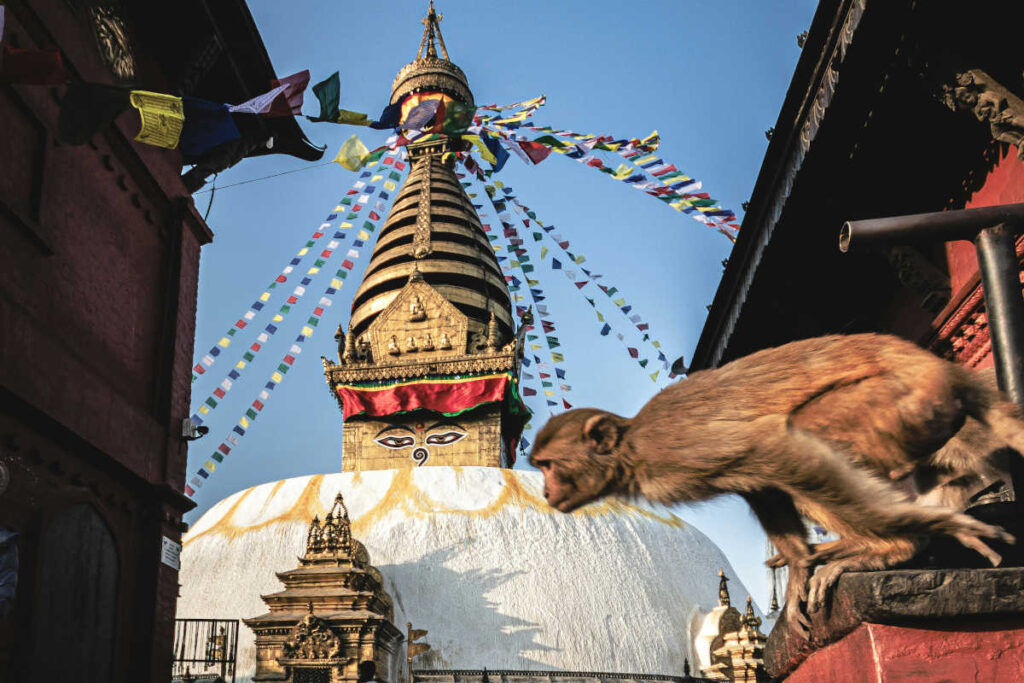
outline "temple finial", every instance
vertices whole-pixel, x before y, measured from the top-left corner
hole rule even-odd
[[[724,571],[720,569],[718,573],[720,578],[719,591],[719,604],[722,606],[729,606],[731,603],[730,596],[728,590],[727,583],[729,579],[725,576]]]
[[[436,13],[433,3],[433,0],[429,0],[427,16],[421,20],[425,27],[424,32],[417,55],[417,59],[422,59],[424,56],[424,46],[426,49],[426,57],[436,59],[438,55],[435,43],[435,36],[440,45],[444,60],[449,60],[449,58],[443,38],[440,30],[439,23],[443,18],[443,14]]]

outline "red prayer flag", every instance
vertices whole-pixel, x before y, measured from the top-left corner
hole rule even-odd
[[[382,162],[385,165],[392,165],[394,161],[393,157],[385,157]]]
[[[369,219],[375,221],[380,220],[380,216],[376,212],[371,210],[369,213]]]
[[[197,374],[203,374],[205,373],[205,369],[201,364],[197,364],[193,369],[196,373]]]
[[[295,359],[291,354],[286,354],[283,359],[283,362],[289,365],[291,365],[294,363]]]
[[[342,262],[341,267],[348,270],[352,270],[354,266],[353,262],[347,259]]]
[[[253,400],[252,407],[259,411],[263,409],[264,405],[261,401],[257,400]]]
[[[194,495],[195,491],[192,487],[187,484],[184,487],[184,491],[186,495],[190,497]]]
[[[639,353],[637,348],[632,347],[628,347],[628,351],[630,356],[634,359],[639,357]]]
[[[287,277],[283,274],[278,276],[275,280],[275,281],[279,283],[283,283],[287,281]]]
[[[295,295],[289,296],[285,303],[291,304],[293,304],[297,303],[297,297]]]
[[[226,455],[230,453],[231,448],[222,442],[218,447],[218,449],[216,449]]]
[[[40,50],[21,49],[3,45],[0,60],[0,82],[36,85],[59,85],[65,83],[67,79],[59,49],[51,48]]]
[[[222,387],[217,387],[213,392],[213,394],[219,398],[223,398],[224,397],[226,392],[225,391]]]
[[[319,307],[314,308],[313,315],[318,317],[322,315],[324,311],[323,307],[318,306]]]
[[[519,145],[530,159],[535,165],[540,163],[550,155],[551,149],[543,144],[531,141],[517,141]]]
[[[572,406],[568,401],[563,398],[562,401],[565,408],[566,409],[570,409],[573,407]]]
[[[303,94],[310,80],[310,75],[308,69],[286,77],[271,80],[271,90],[285,84],[285,91],[275,98],[266,116],[300,116],[302,112]]]

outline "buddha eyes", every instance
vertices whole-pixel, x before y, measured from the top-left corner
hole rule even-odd
[[[426,443],[432,445],[448,445],[454,443],[463,438],[467,434],[460,432],[451,431],[441,433],[428,435],[426,439]]]
[[[414,437],[410,436],[386,436],[375,440],[378,444],[386,448],[393,449],[405,448],[414,445],[415,441]]]

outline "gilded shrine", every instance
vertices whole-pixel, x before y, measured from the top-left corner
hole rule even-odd
[[[386,469],[431,465],[511,467],[515,457],[515,448],[527,414],[517,391],[524,327],[517,330],[504,277],[478,215],[453,170],[454,153],[468,146],[456,133],[423,135],[407,145],[411,169],[383,226],[361,284],[354,297],[348,330],[338,329],[338,361],[323,360],[325,378],[343,413],[343,471]],[[391,103],[406,108],[436,98],[450,110],[473,110],[473,98],[463,71],[449,60],[434,8],[430,9],[416,60],[401,69],[392,86]]]
[[[286,588],[282,591],[261,597],[271,611],[262,615],[244,620],[256,635],[256,671],[253,681],[283,680],[334,683],[356,681],[358,663],[373,660],[381,672],[388,672],[395,653],[401,645],[402,634],[393,624],[393,601],[384,588],[382,575],[370,562],[365,546],[352,537],[348,512],[340,492],[323,521],[316,515],[309,526],[305,550],[297,568],[276,574]]]

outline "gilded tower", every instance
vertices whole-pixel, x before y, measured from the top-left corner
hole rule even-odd
[[[407,145],[411,168],[380,233],[363,279],[354,297],[347,333],[339,329],[338,362],[324,361],[325,378],[343,413],[343,471],[386,469],[428,465],[511,466],[526,413],[518,392],[518,370],[522,352],[521,331],[516,330],[505,280],[479,218],[454,171],[455,154],[467,146],[457,133],[434,133],[420,136]],[[390,103],[403,107],[403,116],[425,101],[440,100],[435,119],[443,119],[445,111],[473,111],[473,97],[463,71],[449,60],[439,25],[441,18],[431,4],[416,59],[401,69],[393,82]]]

